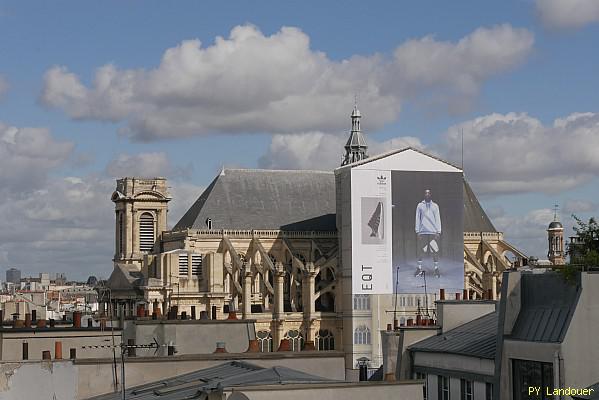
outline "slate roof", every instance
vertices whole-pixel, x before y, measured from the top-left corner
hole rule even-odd
[[[161,380],[134,387],[126,390],[126,398],[133,400],[148,400],[152,399],[169,400],[176,400],[194,398],[202,398],[202,394],[208,393],[220,387],[225,388],[237,386],[267,385],[296,383],[306,383],[333,382],[331,380],[284,367],[277,366],[269,368],[263,368],[243,361],[232,361],[227,363],[171,378]],[[118,392],[94,397],[93,400],[120,400],[122,395]]]
[[[187,228],[206,229],[206,219],[211,218],[213,229],[280,229],[290,231],[308,230],[321,231],[336,231],[335,210],[335,181],[333,173],[320,171],[224,169],[214,180],[175,226],[174,230]]]
[[[498,316],[497,312],[492,312],[437,336],[430,337],[414,344],[408,348],[411,351],[445,353],[483,358],[488,359],[494,359],[496,351],[496,338],[498,327]]]
[[[175,226],[174,230],[187,228],[198,229],[206,229],[206,219],[211,218],[213,229],[279,229],[287,231],[336,231],[335,208],[335,182],[334,173],[321,171],[225,169],[211,183]],[[468,183],[464,179],[464,232],[496,232],[495,228],[481,206]]]
[[[536,342],[562,342],[568,329],[571,318],[575,310],[581,290],[580,284],[567,282],[561,274],[548,272],[543,274],[521,274],[521,308],[511,335],[506,335],[506,339],[522,340]]]
[[[465,232],[496,232],[496,230],[489,218],[478,201],[468,182],[464,179],[464,190],[463,194],[464,208],[463,216],[464,220],[463,224]]]

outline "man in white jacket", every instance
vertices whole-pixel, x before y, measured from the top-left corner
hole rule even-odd
[[[440,277],[438,259],[438,254],[440,249],[441,221],[438,205],[432,201],[432,193],[430,189],[426,189],[424,196],[424,200],[419,203],[416,210],[415,231],[417,235],[417,244],[418,266],[414,276],[422,275],[423,271],[422,266],[422,258],[428,254],[432,256],[434,263],[434,276]]]

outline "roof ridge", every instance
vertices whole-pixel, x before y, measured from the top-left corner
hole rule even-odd
[[[324,170],[299,169],[279,169],[257,168],[223,168],[224,172],[230,171],[259,172],[274,172],[297,173],[317,173],[332,174],[332,171]]]

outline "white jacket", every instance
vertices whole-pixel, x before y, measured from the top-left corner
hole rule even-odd
[[[416,234],[441,234],[441,220],[438,205],[432,201],[427,202],[424,200],[418,204],[416,211],[415,230]]]

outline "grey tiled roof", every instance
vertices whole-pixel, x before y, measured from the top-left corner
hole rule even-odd
[[[463,216],[464,220],[464,232],[496,232],[496,230],[489,218],[478,201],[470,186],[464,178],[464,190],[463,194],[464,208],[464,212]]]
[[[174,229],[192,228],[197,229],[206,229],[206,219],[211,218],[213,229],[281,229],[291,231],[305,230],[326,231],[335,231],[335,181],[333,172],[309,171],[298,171],[225,169],[214,180],[176,225]]]
[[[566,334],[570,321],[577,304],[580,292],[580,284],[567,282],[561,274],[548,272],[543,274],[522,274],[521,281],[521,308],[511,335],[505,337],[511,339],[539,342],[561,342]]]
[[[293,171],[227,169],[217,176],[175,226],[174,229],[206,229],[206,219],[211,218],[213,229],[280,229],[290,231],[336,231],[335,211],[335,181],[333,172],[291,170]],[[496,232],[495,228],[482,208],[468,184],[464,179],[464,232]]]
[[[125,398],[133,400],[179,400],[199,397],[203,393],[208,393],[220,387],[224,389],[239,386],[266,385],[297,383],[305,383],[332,382],[331,380],[284,367],[277,366],[268,368],[263,368],[243,361],[232,361],[227,363],[171,378],[161,380],[127,389]],[[94,397],[93,400],[121,400],[121,392]]]
[[[410,351],[432,352],[439,353],[446,353],[476,357],[488,359],[494,359],[496,351],[496,338],[498,326],[498,316],[496,312],[492,312],[479,318],[448,331],[445,333],[425,339],[409,347]]]

